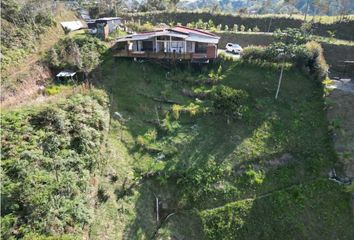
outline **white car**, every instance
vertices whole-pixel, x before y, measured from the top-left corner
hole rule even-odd
[[[241,54],[243,50],[241,46],[237,44],[233,43],[227,43],[226,48],[226,52],[230,52],[234,54]]]

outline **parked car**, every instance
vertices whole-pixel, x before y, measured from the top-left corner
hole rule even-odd
[[[243,51],[242,47],[240,45],[233,43],[227,43],[226,48],[226,52],[230,52],[234,54],[241,54]]]

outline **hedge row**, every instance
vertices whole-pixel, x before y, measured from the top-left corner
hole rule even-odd
[[[266,16],[260,17],[219,14],[215,14],[204,12],[152,12],[148,13],[141,13],[123,16],[128,19],[139,20],[143,23],[148,21],[154,23],[168,23],[172,22],[184,25],[191,22],[197,22],[200,18],[204,23],[212,19],[215,24],[227,25],[231,27],[235,24],[240,26],[243,25],[247,28],[252,28],[258,27],[261,32],[272,32],[277,29],[298,28],[302,25],[303,21],[299,19],[295,19],[290,17],[282,17]],[[334,31],[336,38],[347,40],[354,40],[354,35],[352,34],[354,27],[354,20],[347,20],[340,22],[335,22],[331,24],[317,23],[313,24],[314,34],[322,36],[328,36],[328,31]]]
[[[270,44],[274,39],[272,35],[271,34],[259,33],[243,33],[225,32],[216,33],[221,37],[219,43],[219,48],[225,48],[226,44],[230,42],[233,43],[238,43],[240,46],[245,47],[253,45],[260,46],[266,46]]]
[[[330,68],[330,76],[352,77],[354,74],[354,68],[348,65],[345,65],[344,61],[354,59],[354,46],[334,44],[335,43],[321,43],[324,51],[324,56]],[[272,43],[274,39],[272,35],[263,33],[241,33],[223,32],[218,34],[221,38],[219,42],[219,48],[224,48],[228,42],[234,42],[239,44],[243,47],[253,46],[266,46]]]

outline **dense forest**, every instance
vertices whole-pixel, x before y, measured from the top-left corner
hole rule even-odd
[[[118,0],[102,0],[98,1],[76,1],[87,5],[95,6],[101,10],[120,12],[127,12],[165,10],[200,10],[216,12],[233,13],[238,12],[242,14],[248,13],[257,14],[303,14],[307,13],[313,15],[340,15],[351,14],[354,9],[354,3],[350,0],[277,0],[181,0],[130,0],[126,1]]]

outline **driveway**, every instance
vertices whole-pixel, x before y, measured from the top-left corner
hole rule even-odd
[[[226,56],[231,57],[235,59],[239,59],[240,57],[240,55],[238,54],[233,54],[229,52],[227,52],[223,49],[218,49],[218,55],[221,53],[225,54]]]
[[[352,81],[349,80],[351,79],[342,79],[340,80],[331,80],[331,83],[329,85],[325,86],[330,89],[338,89],[348,93],[354,94],[354,85]]]

